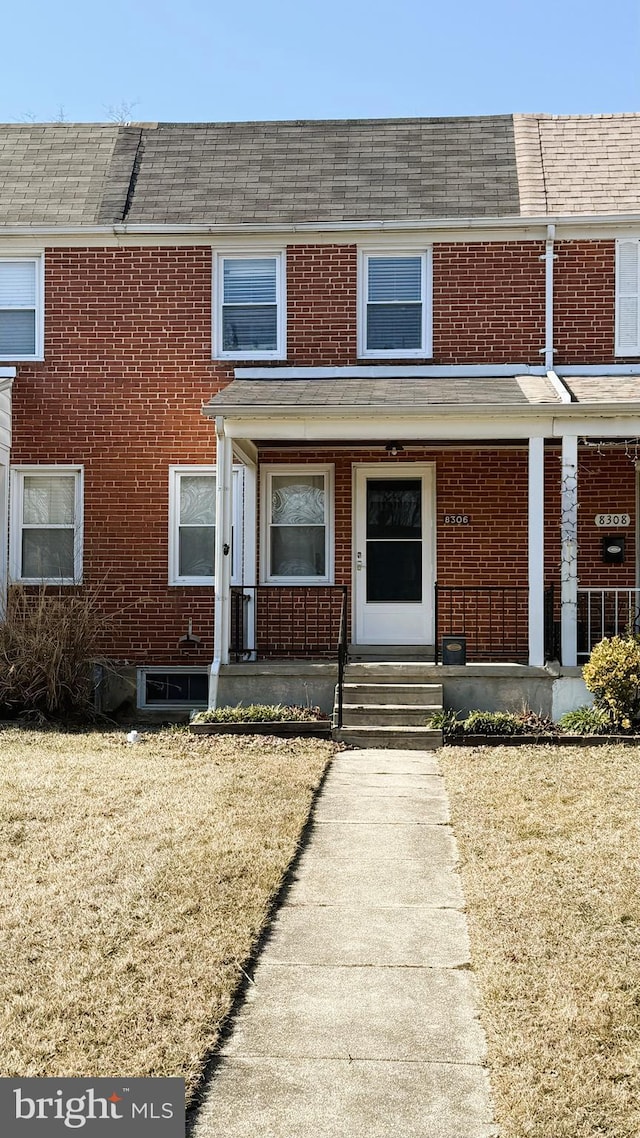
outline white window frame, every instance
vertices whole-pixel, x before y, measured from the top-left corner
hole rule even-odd
[[[266,464],[261,467],[261,495],[260,499],[261,533],[260,584],[295,585],[325,585],[334,583],[334,545],[335,539],[334,464],[302,464]],[[324,576],[279,576],[271,573],[270,559],[271,555],[270,536],[271,520],[271,490],[273,475],[323,475],[325,479],[325,560],[326,572]]]
[[[615,286],[615,347],[614,352],[615,356],[629,357],[640,356],[640,238],[632,236],[620,237],[616,241]],[[633,348],[621,345],[620,340],[620,320],[619,315],[620,293],[620,245],[635,242],[638,267],[639,290],[638,301],[638,325],[636,335],[636,343]]]
[[[207,576],[179,575],[180,478],[184,476],[206,476],[212,479],[213,494],[215,500],[216,474],[216,464],[201,465],[170,465],[169,470],[169,555],[168,582],[170,586],[193,586],[211,587],[215,585],[214,575]],[[232,467],[232,551],[231,584],[240,584],[242,541],[242,493],[244,469],[241,463]]]
[[[9,572],[11,581],[29,584],[75,585],[82,583],[83,571],[83,529],[84,467],[80,465],[59,465],[25,465],[11,468],[10,515],[10,547]],[[74,562],[74,577],[31,578],[22,575],[22,540],[23,524],[24,478],[31,475],[54,476],[74,476],[75,480]]]
[[[209,673],[207,667],[189,666],[167,666],[157,666],[141,667],[137,669],[137,708],[141,710],[161,712],[166,711],[180,711],[185,712],[193,708],[201,709],[208,707],[208,699],[202,702],[192,703],[186,701],[146,702],[146,684],[147,676],[171,674],[190,675],[203,675],[208,677]]]
[[[213,263],[213,327],[212,331],[213,357],[217,359],[281,360],[286,359],[286,256],[284,250],[262,249],[240,252],[221,249],[215,251]],[[250,350],[224,351],[223,346],[223,334],[224,264],[226,260],[253,260],[255,259],[275,259],[276,270],[277,345],[275,350]]]
[[[423,359],[432,357],[432,246],[427,246],[420,249],[415,247],[405,248],[395,246],[391,248],[364,247],[359,249],[358,264],[358,357],[374,359],[391,358]],[[421,278],[422,287],[421,292],[422,315],[421,328],[421,345],[419,349],[368,349],[367,344],[368,267],[369,259],[381,259],[385,257],[411,257],[420,258],[422,267]]]
[[[19,355],[13,355],[0,352],[0,361],[10,361],[14,362],[27,361],[39,361],[44,359],[44,257],[41,253],[37,255],[0,255],[0,265],[4,263],[29,262],[35,264],[35,350],[33,354]],[[3,307],[2,311],[24,310],[31,311],[31,306],[20,306],[16,305],[7,308]]]

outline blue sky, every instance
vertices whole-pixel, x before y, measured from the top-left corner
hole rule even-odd
[[[202,0],[110,0],[104,5],[85,0],[29,0],[5,6],[2,19],[2,63],[0,67],[0,121],[50,120],[62,115],[69,121],[106,121],[110,111],[125,108],[136,121],[174,121],[454,115],[520,112],[589,113],[640,110],[640,0],[537,0],[449,0],[396,0],[381,5],[372,0],[246,0],[236,4]]]

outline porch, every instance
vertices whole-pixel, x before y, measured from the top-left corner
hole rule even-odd
[[[433,666],[453,679],[489,681],[490,670],[512,668],[526,681],[550,677],[546,703],[552,706],[559,661],[563,677],[575,681],[578,661],[601,635],[637,622],[635,540],[628,531],[618,543],[626,554],[608,565],[594,513],[612,510],[634,534],[636,475],[624,430],[640,429],[640,416],[596,400],[597,386],[581,379],[582,401],[575,400],[557,377],[531,375],[457,382],[450,403],[443,400],[443,384],[369,381],[364,392],[358,384],[289,379],[236,380],[204,409],[217,422],[216,655],[212,669],[211,702],[227,701],[226,687],[239,667],[254,692],[258,670],[317,667],[338,669],[340,654]],[[231,484],[234,461],[242,466],[243,527],[232,534]],[[466,660],[463,673],[441,663],[443,638],[462,641]],[[579,449],[581,470],[586,469],[578,527]],[[231,548],[242,573],[232,579]],[[615,496],[602,496],[602,486],[614,486]],[[606,454],[593,450],[595,437]]]
[[[228,664],[221,666],[218,677],[218,703],[231,705],[246,702],[249,689],[252,702],[271,703],[290,702],[318,706],[342,728],[345,682],[359,677],[366,687],[410,684],[412,688],[439,688],[442,706],[465,714],[479,706],[490,710],[532,708],[549,716],[566,702],[567,684],[581,683],[579,668],[559,673],[555,655],[552,587],[545,592],[546,667],[528,667],[527,587],[454,588],[435,585],[434,598],[436,640],[434,645],[358,645],[348,640],[350,601],[347,586],[305,587],[231,586],[231,639]],[[465,640],[467,662],[462,665],[443,664],[439,646],[450,633]]]

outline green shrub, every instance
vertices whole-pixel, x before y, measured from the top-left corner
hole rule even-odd
[[[441,730],[444,738],[450,738],[462,732],[462,723],[458,720],[456,711],[448,709],[444,709],[433,712],[427,724],[436,730]]]
[[[498,711],[494,712],[475,710],[468,715],[463,724],[463,729],[465,734],[512,736],[524,733],[522,724],[518,717],[512,713]]]
[[[577,735],[592,735],[605,734],[610,731],[611,723],[608,713],[602,709],[591,706],[584,706],[567,713],[560,718],[559,725],[565,733]]]
[[[239,705],[224,707],[219,707],[196,713],[191,722],[198,723],[272,722],[276,721],[299,722],[310,722],[327,719],[319,707],[308,707],[284,705],[267,705],[254,704],[246,706]]]
[[[588,662],[583,666],[583,676],[587,689],[593,694],[596,707],[606,712],[615,728],[629,729],[638,715],[640,707],[640,643],[637,637],[614,637],[604,639],[593,648]]]

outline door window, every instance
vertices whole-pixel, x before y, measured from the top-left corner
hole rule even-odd
[[[422,487],[420,479],[394,479],[367,479],[367,548],[366,565],[367,603],[394,603],[403,602],[420,603],[422,598]]]

